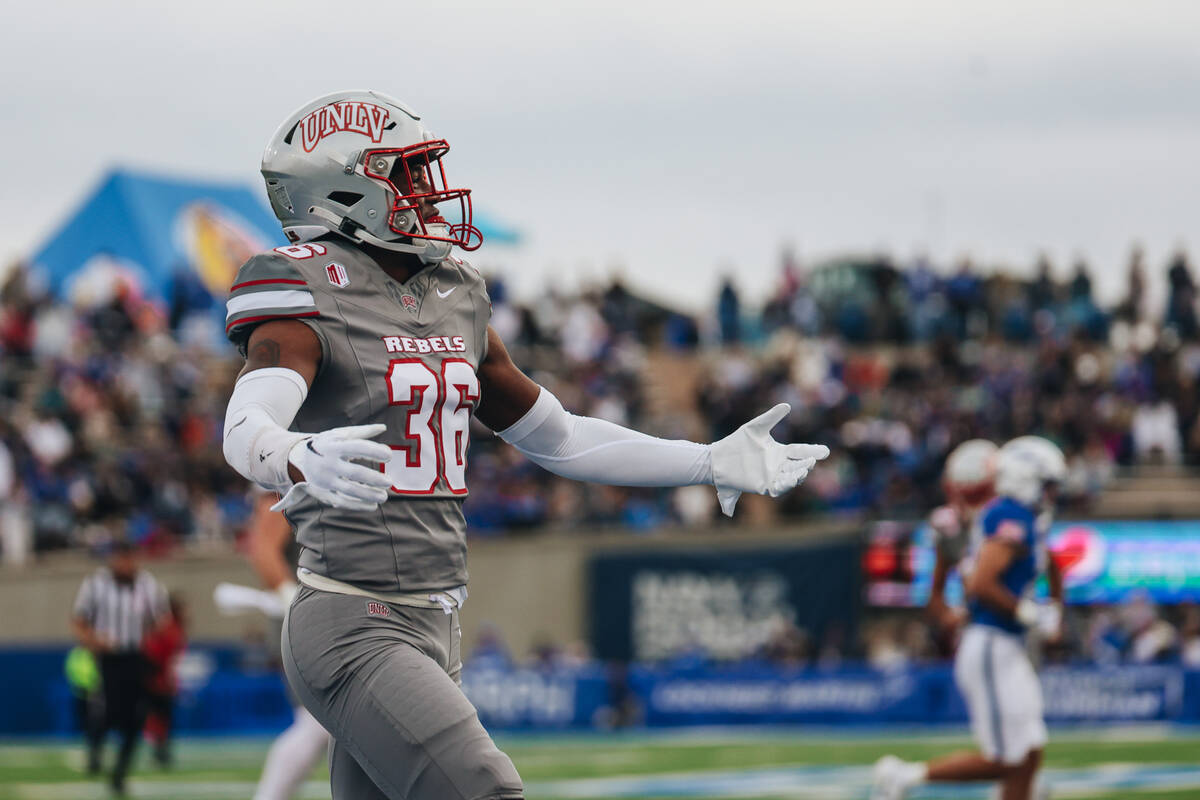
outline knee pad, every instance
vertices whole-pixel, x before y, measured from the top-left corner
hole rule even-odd
[[[431,762],[425,764],[414,784],[412,797],[429,798],[454,798],[458,800],[521,800],[523,796],[523,784],[509,757],[499,750],[475,718],[471,717],[452,726],[425,744]]]

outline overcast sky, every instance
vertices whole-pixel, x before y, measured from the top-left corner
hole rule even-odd
[[[1200,192],[1200,3],[1096,0],[986,3],[933,0],[899,2],[655,2],[574,3],[569,0],[437,3],[210,0],[199,3],[46,0],[10,8],[0,34],[3,176],[0,200],[0,254],[29,253],[109,165],[122,164],[239,180],[260,189],[257,167],[266,138],[291,110],[327,91],[370,86],[406,100],[453,146],[446,163],[451,182],[474,188],[477,207],[526,231],[529,243],[519,251],[485,245],[473,261],[503,267],[524,292],[553,276],[566,286],[606,276],[620,263],[629,282],[685,306],[708,304],[722,271],[733,272],[751,297],[764,294],[774,279],[779,248],[792,242],[807,262],[840,252],[886,250],[905,259],[924,247],[943,263],[969,251],[979,262],[1028,268],[1038,250],[1048,250],[1064,276],[1076,253],[1087,256],[1107,297],[1120,291],[1130,243],[1141,239],[1157,273],[1174,247],[1200,244],[1195,229]]]

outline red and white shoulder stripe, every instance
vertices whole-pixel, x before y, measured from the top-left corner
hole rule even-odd
[[[240,269],[226,304],[226,335],[236,344],[243,345],[254,325],[269,320],[320,316],[315,298],[308,284],[296,266],[281,256],[272,253],[254,257]]]

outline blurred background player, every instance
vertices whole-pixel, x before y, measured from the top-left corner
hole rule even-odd
[[[1057,636],[1061,623],[1061,579],[1050,602],[1041,605],[1032,598],[1038,573],[1052,563],[1044,554],[1044,531],[1048,529],[1057,487],[1067,476],[1066,460],[1056,445],[1039,437],[1025,436],[1007,443],[995,457],[995,487],[997,496],[981,510],[971,536],[971,549],[963,569],[969,616],[955,659],[955,680],[967,706],[972,732],[980,750],[955,753],[923,763],[905,762],[894,756],[885,756],[876,763],[873,800],[900,800],[910,789],[924,782],[998,782],[1000,800],[1031,800],[1047,737],[1040,682],[1025,649],[1024,634],[1031,629],[1050,637]]]
[[[118,540],[112,544],[108,562],[83,581],[76,598],[71,621],[72,629],[79,642],[96,656],[100,667],[104,706],[102,725],[91,743],[88,759],[89,769],[99,771],[104,737],[113,728],[120,733],[121,743],[110,781],[111,788],[118,795],[124,795],[126,776],[139,739],[147,708],[147,663],[143,649],[146,636],[163,623],[167,616],[167,597],[165,589],[148,571],[140,568],[136,549],[129,542]]]
[[[152,745],[154,758],[159,765],[165,768],[172,764],[172,740],[175,698],[178,692],[178,682],[176,672],[176,663],[186,647],[186,631],[187,619],[185,602],[179,594],[171,593],[168,599],[169,612],[164,622],[146,637],[144,650],[149,667],[147,694],[148,711],[145,728],[146,737]]]
[[[963,610],[949,607],[945,595],[947,578],[966,554],[972,526],[979,511],[994,496],[996,445],[985,439],[973,439],[962,443],[952,451],[947,459],[943,475],[943,487],[947,502],[933,511],[928,519],[935,538],[935,561],[927,613],[937,632],[938,638],[952,649],[957,633],[965,618]]]
[[[259,782],[253,800],[286,800],[294,795],[306,777],[326,752],[329,744],[329,734],[289,691],[293,707],[293,723],[273,743],[267,755]],[[291,527],[282,513],[269,510],[279,499],[279,495],[255,490],[254,507],[248,527],[247,554],[264,586],[278,596],[282,609],[286,609],[297,591],[296,572],[299,551]],[[282,615],[273,619],[275,634],[272,638],[272,653],[276,660],[279,656],[279,635],[282,619]]]

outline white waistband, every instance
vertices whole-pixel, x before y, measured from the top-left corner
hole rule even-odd
[[[969,622],[963,630],[964,636],[967,632],[976,631],[978,635],[994,635],[1020,642],[1023,640],[1023,634],[1016,633],[1002,628],[996,625],[976,622]]]
[[[449,616],[455,608],[461,609],[468,595],[466,585],[450,589],[431,592],[399,593],[388,593],[374,592],[318,574],[306,568],[298,568],[297,577],[300,583],[310,588],[340,594],[360,596],[386,603],[421,608],[440,608]]]

